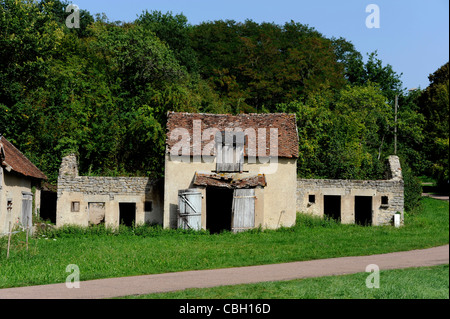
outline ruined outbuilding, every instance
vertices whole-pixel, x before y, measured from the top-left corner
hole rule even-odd
[[[73,153],[63,158],[60,169],[58,179],[57,202],[57,212],[56,223],[57,227],[69,224],[83,226],[94,225],[103,223],[108,226],[115,227],[122,223],[128,226],[147,223],[152,224],[162,224],[162,187],[158,186],[158,181],[145,177],[125,177],[79,176],[77,158]]]
[[[329,179],[299,179],[297,182],[297,211],[305,213],[309,213],[321,217],[327,217],[335,219],[346,224],[350,224],[354,223],[364,225],[388,225],[393,224],[395,214],[399,212],[403,223],[404,201],[404,185],[400,163],[397,156],[392,155],[388,159],[388,178],[384,180],[351,180]]]
[[[19,226],[22,227],[32,227],[33,215],[38,214],[40,207],[40,182],[47,179],[46,175],[43,173],[10,142],[4,137],[0,135],[0,235],[8,233],[11,228]]]

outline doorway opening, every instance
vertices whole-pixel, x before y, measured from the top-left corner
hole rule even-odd
[[[119,218],[120,224],[124,224],[126,226],[131,226],[135,225],[136,213],[136,203],[119,203]]]
[[[233,193],[233,189],[214,187],[206,187],[206,228],[212,233],[219,233],[225,230],[231,231],[232,213]]]
[[[370,196],[355,196],[355,223],[360,225],[367,226],[372,225],[372,197]]]
[[[45,221],[47,220],[56,225],[57,198],[57,193],[51,191],[41,190],[41,198],[40,213],[40,217]]]
[[[331,218],[336,220],[339,221],[341,220],[341,196],[337,195],[324,195],[324,214],[327,218]]]

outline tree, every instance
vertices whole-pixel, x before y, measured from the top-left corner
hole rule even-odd
[[[186,16],[179,14],[174,15],[170,12],[163,14],[159,11],[154,11],[148,12],[146,9],[138,18],[135,23],[154,33],[161,41],[165,42],[181,65],[185,66],[189,73],[198,73],[197,57],[190,44],[189,31],[191,27],[188,23]]]
[[[429,76],[430,85],[420,95],[418,103],[420,108],[420,112],[425,118],[426,123],[424,128],[425,136],[423,150],[431,164],[428,174],[433,176],[437,179],[439,183],[448,188],[449,172],[448,166],[449,152],[449,64],[448,62]]]
[[[345,58],[346,73],[346,77],[351,84],[360,85],[364,85],[368,83],[377,83],[390,104],[393,105],[395,96],[401,94],[402,90],[402,83],[400,79],[401,75],[397,74],[393,69],[391,65],[388,64],[384,66],[382,61],[378,57],[377,51],[368,54],[368,58],[365,64],[361,55],[350,48],[347,50],[348,54]]]
[[[283,26],[270,23],[258,23],[248,20],[243,23],[228,20],[203,23],[192,28],[191,35],[193,47],[199,58],[200,73],[220,95],[225,100],[235,107],[235,112],[273,111],[277,103],[287,103],[293,100],[305,100],[310,93],[324,89],[339,90],[345,83],[342,65],[337,62],[332,42],[313,29],[295,22],[287,23]]]

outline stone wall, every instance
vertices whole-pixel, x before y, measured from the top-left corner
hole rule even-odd
[[[155,187],[156,182],[146,177],[104,177],[82,176],[71,178],[63,177],[58,178],[58,197],[62,195],[65,192],[79,192],[88,195],[109,195],[112,201],[116,195],[142,195],[151,192],[153,187]]]
[[[397,156],[392,156],[388,158],[389,168],[388,175],[391,179],[383,180],[343,180],[321,179],[297,179],[297,211],[305,213],[308,213],[322,217],[324,216],[324,196],[331,195],[336,195],[341,196],[341,223],[355,223],[355,196],[368,196],[372,197],[372,225],[385,225],[392,224],[394,214],[398,212],[401,213],[401,219],[403,223],[404,199],[404,187],[400,164]],[[313,203],[309,200],[315,199]]]
[[[86,226],[96,218],[90,216],[90,203],[93,208],[95,203],[104,203],[105,217],[104,222],[109,225],[118,226],[120,222],[120,203],[136,203],[136,223],[155,223],[162,224],[162,185],[159,181],[153,180],[147,177],[108,177],[86,176],[78,176],[78,168],[76,156],[72,154],[63,158],[60,168],[58,180],[57,201],[57,226],[61,226],[65,224],[74,224]],[[151,210],[145,207],[145,202],[151,202]],[[75,201],[79,206],[75,212],[72,206]]]

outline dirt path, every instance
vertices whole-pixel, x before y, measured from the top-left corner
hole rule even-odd
[[[427,193],[422,193],[422,196],[428,197],[441,200],[449,201],[449,196],[447,195],[438,195]]]
[[[91,299],[106,298],[181,290],[188,288],[202,288],[215,286],[286,280],[301,278],[348,274],[361,272],[365,272],[366,268],[369,264],[377,264],[380,270],[396,269],[413,267],[430,266],[449,263],[449,245],[426,249],[367,256],[347,257],[278,264],[209,270],[190,271],[149,275],[93,280],[80,282],[80,288],[67,288],[65,284],[57,284],[16,288],[0,289],[0,298],[25,299]]]

